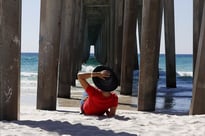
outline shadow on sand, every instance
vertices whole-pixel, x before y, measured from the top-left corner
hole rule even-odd
[[[93,126],[88,126],[80,124],[81,123],[76,124],[72,124],[68,122],[54,121],[53,120],[37,121],[26,120],[24,121],[19,121],[15,122],[16,124],[25,126],[25,125],[32,128],[38,128],[42,129],[46,131],[52,135],[52,133],[54,133],[60,135],[67,135],[78,136],[87,135],[92,136],[90,135],[107,136],[136,136],[138,135],[132,134],[130,134],[125,132],[115,133],[114,131],[110,130],[104,130],[97,128],[99,127]],[[110,129],[112,129],[111,127]]]

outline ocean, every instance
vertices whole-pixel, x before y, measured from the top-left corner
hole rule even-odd
[[[171,106],[172,110],[187,112],[188,112],[190,106],[192,94],[192,86],[193,74],[192,69],[193,71],[193,66],[192,61],[193,63],[192,55],[190,54],[177,54],[176,57],[176,71],[177,76],[176,78],[177,88],[166,88],[166,83],[165,62],[165,56],[164,54],[160,54],[159,65],[159,76],[158,87],[157,96],[158,98],[156,102],[157,108],[163,109],[162,108],[163,106],[165,110],[170,108]],[[25,103],[25,101],[23,100],[28,100],[30,96],[32,100],[36,98],[33,98],[33,94],[36,94],[37,90],[37,86],[38,64],[38,53],[21,53],[21,97],[27,97],[27,99],[25,99],[21,98],[21,102]],[[81,71],[91,71],[93,70],[95,66],[100,65],[96,60],[93,54],[91,54],[89,59],[86,63],[82,65],[82,67]],[[135,96],[137,95],[137,91],[138,76],[139,74],[137,70],[133,72],[133,91],[132,95]],[[163,102],[166,101],[166,103]]]

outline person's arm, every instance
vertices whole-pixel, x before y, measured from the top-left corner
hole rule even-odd
[[[109,77],[110,75],[110,73],[108,71],[104,70],[100,72],[83,73],[79,73],[78,75],[78,79],[83,88],[86,90],[89,85],[89,83],[85,80],[92,77],[98,77],[102,79],[106,78],[104,77]]]
[[[115,116],[117,107],[111,107],[106,113],[108,117],[112,117]]]

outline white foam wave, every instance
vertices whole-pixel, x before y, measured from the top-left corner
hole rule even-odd
[[[39,74],[36,72],[21,72],[21,76],[28,76],[26,77],[33,76],[37,76]]]
[[[180,76],[187,77],[193,77],[193,72],[187,72],[183,71],[179,71],[176,73]]]
[[[21,81],[21,86],[23,87],[27,86],[34,87],[32,86],[37,86],[37,81],[35,80],[30,81],[28,80],[25,80]]]
[[[24,84],[36,84],[37,82],[37,80],[21,80],[21,83]]]
[[[37,89],[37,87],[33,87],[35,86],[31,87],[21,87],[22,90],[32,90],[32,91]]]
[[[89,66],[83,65],[82,66],[81,71],[84,72],[92,72],[93,71],[95,67],[93,66],[87,65]]]

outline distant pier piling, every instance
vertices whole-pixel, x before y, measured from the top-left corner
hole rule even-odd
[[[174,11],[174,0],[165,0],[164,3],[164,16],[165,34],[165,47],[166,65],[166,86],[169,88],[176,88],[176,69],[175,46],[175,28]]]

